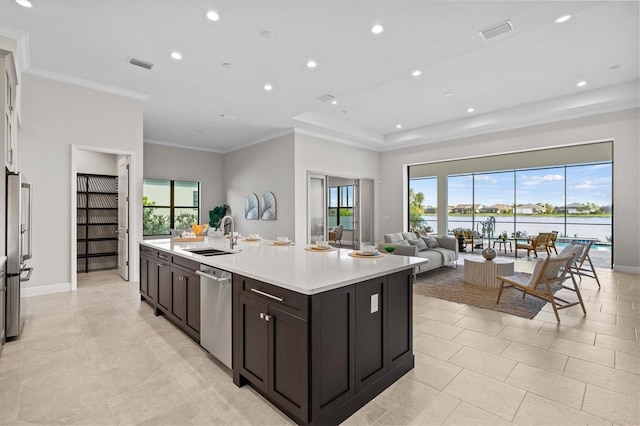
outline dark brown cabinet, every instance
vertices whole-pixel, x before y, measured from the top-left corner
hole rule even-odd
[[[372,399],[414,366],[412,347],[412,272],[407,270],[310,296],[300,294],[245,277],[234,275],[234,383],[240,386],[248,382],[298,423],[338,424]]]
[[[175,321],[179,323],[184,331],[195,339],[199,341],[200,325],[200,278],[195,274],[176,267],[171,266],[171,305],[170,314]]]
[[[169,262],[163,259],[159,252],[156,264],[156,274],[158,282],[158,288],[157,307],[165,314],[170,314],[172,310],[172,301],[171,268]]]
[[[156,263],[156,251],[147,247],[141,247],[140,252],[140,291],[141,297],[155,307],[158,289],[157,286]]]
[[[308,368],[309,364],[308,347],[308,323],[304,317],[296,316],[291,312],[306,314],[307,308],[299,309],[298,303],[307,303],[306,297],[245,277],[234,275],[234,294],[237,298],[235,319],[239,321],[236,345],[240,352],[234,354],[234,380],[240,380],[240,374],[245,377],[259,390],[268,397],[289,415],[299,419],[306,419],[308,415]],[[293,304],[287,304],[291,298],[295,299]]]
[[[140,293],[142,298],[153,307],[156,315],[162,314],[192,338],[199,343],[200,337],[200,277],[194,273],[201,267],[199,263],[173,255],[167,252],[152,249],[146,246],[140,246]]]

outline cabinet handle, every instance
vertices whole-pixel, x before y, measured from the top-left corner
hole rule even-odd
[[[230,281],[230,277],[217,277],[213,275],[202,272],[203,271],[196,270],[195,272],[196,274],[219,282],[223,282]]]
[[[268,322],[270,320],[271,316],[267,314],[261,313],[259,315],[261,319],[262,319]]]
[[[160,267],[166,267],[169,265],[161,264],[163,263],[158,263],[156,264]]]
[[[259,290],[254,288],[249,289],[253,292],[272,299],[282,302],[284,299],[270,294]]]

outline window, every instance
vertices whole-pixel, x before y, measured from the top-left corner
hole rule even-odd
[[[190,228],[191,223],[199,223],[199,183],[195,182],[151,179],[144,179],[143,184],[143,235],[170,235],[170,229]]]
[[[344,230],[353,230],[353,186],[337,186],[328,188],[328,226],[330,229],[342,223]]]
[[[409,192],[409,221],[410,229],[423,230],[427,232],[437,232],[437,177],[421,177],[410,179]]]

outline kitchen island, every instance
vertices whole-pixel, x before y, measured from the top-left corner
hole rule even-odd
[[[159,310],[160,290],[154,288],[161,280],[154,276],[149,265],[154,252],[164,263],[176,264],[178,274],[167,275],[171,283],[171,294],[178,294],[174,289],[187,288],[186,296],[176,298],[186,300],[187,309],[180,309],[180,314],[168,318],[198,341],[195,328],[200,332],[194,305],[190,310],[188,301],[194,297],[196,275],[185,279],[186,268],[202,264],[232,272],[233,296],[233,380],[238,387],[248,383],[299,424],[337,424],[348,417],[415,366],[412,345],[412,268],[427,260],[413,257],[387,255],[374,258],[353,258],[350,248],[318,253],[306,250],[304,245],[277,246],[271,241],[239,242],[233,253],[206,257],[190,251],[207,248],[229,251],[229,240],[211,238],[204,242],[178,243],[171,240],[146,240],[141,243],[141,294],[154,308],[167,315],[166,306]]]

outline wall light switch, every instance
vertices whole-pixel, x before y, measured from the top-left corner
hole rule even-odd
[[[379,309],[379,304],[378,300],[379,300],[378,294],[373,294],[371,297],[371,313],[374,313],[378,311]]]

